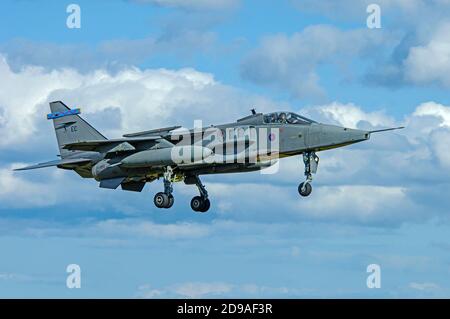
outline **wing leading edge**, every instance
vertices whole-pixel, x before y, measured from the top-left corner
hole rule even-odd
[[[83,141],[67,144],[62,147],[67,150],[92,151],[103,152],[105,153],[113,151],[115,152],[120,151],[131,151],[136,150],[134,146],[141,143],[150,142],[156,142],[164,144],[168,147],[170,147],[174,145],[160,136],[151,136],[153,137],[133,138],[115,139],[105,140],[101,140]]]
[[[51,161],[37,164],[21,168],[15,169],[13,170],[16,171],[20,171],[27,170],[36,169],[55,166],[59,166],[73,164],[77,164],[88,163],[92,160],[88,159],[79,158],[77,159],[64,159]]]

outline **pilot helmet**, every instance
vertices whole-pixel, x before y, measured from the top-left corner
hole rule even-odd
[[[274,112],[272,115],[271,113],[270,119],[270,123],[273,123],[277,121],[277,116]]]

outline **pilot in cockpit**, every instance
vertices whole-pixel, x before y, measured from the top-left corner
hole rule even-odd
[[[269,123],[276,123],[278,119],[277,120],[277,116],[276,113],[272,113],[270,116]]]

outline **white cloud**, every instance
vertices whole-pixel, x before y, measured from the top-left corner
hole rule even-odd
[[[233,288],[233,285],[220,282],[187,282],[185,283],[177,284],[175,285],[156,289],[147,284],[139,286],[138,289],[137,296],[141,298],[151,299],[172,297],[181,298],[208,298],[222,296],[231,292]]]
[[[408,55],[404,62],[405,72],[406,78],[410,81],[417,84],[424,84],[436,82],[441,84],[445,87],[450,87],[450,42],[448,35],[450,32],[450,23],[445,23],[438,28],[432,35],[430,40],[426,44],[418,46],[411,47]]]
[[[114,219],[110,218],[86,219],[76,226],[58,222],[49,221],[40,217],[32,220],[16,220],[5,218],[0,220],[0,226],[3,235],[11,233],[18,234],[28,237],[44,237],[59,238],[63,237],[70,238],[81,238],[85,237],[98,239],[100,243],[107,243],[116,247],[126,243],[127,240],[136,239],[141,242],[143,238],[147,244],[149,239],[160,240],[164,242],[171,241],[177,241],[182,242],[186,240],[192,240],[212,237],[216,230],[225,229],[230,230],[221,222],[214,222],[209,224],[196,222],[184,222],[180,221],[169,223],[160,223],[151,221],[141,218],[128,218]]]
[[[439,285],[436,284],[431,282],[422,282],[424,283],[411,282],[409,285],[410,288],[415,290],[426,291],[433,291],[438,290],[440,289]]]
[[[217,282],[217,283],[190,282],[182,284],[176,286],[172,289],[177,294],[183,297],[192,298],[200,298],[202,297],[220,295],[228,293],[232,290],[232,285],[224,283]]]
[[[15,273],[1,272],[0,273],[0,281],[11,281],[18,282],[33,281],[37,279],[30,276],[22,274]]]
[[[413,116],[418,117],[434,117],[438,119],[440,123],[439,122],[439,127],[450,127],[450,107],[434,102],[430,101],[425,103],[420,104],[416,109],[413,114]]]
[[[135,68],[126,68],[113,75],[102,69],[83,74],[71,69],[47,71],[39,67],[26,67],[18,72],[13,72],[5,59],[0,56],[0,76],[4,81],[0,91],[0,133],[3,137],[0,142],[0,148],[35,145],[38,137],[54,141],[53,133],[45,119],[45,115],[48,111],[48,101],[53,100],[63,100],[70,106],[81,107],[85,119],[100,117],[100,130],[107,130],[106,134],[116,136],[122,133],[149,129],[166,125],[181,124],[192,127],[194,119],[201,119],[208,123],[220,122],[227,119],[220,110],[227,109],[227,118],[231,121],[246,114],[253,105],[258,105],[258,109],[265,110],[273,107],[273,103],[266,99],[256,96],[249,96],[238,90],[215,81],[212,75],[191,69],[170,70],[164,69],[154,69],[142,70]],[[27,94],[23,94],[23,87],[27,87]]]
[[[181,298],[217,298],[230,297],[238,295],[251,298],[290,296],[296,296],[305,295],[305,293],[310,292],[308,289],[297,289],[285,287],[272,287],[263,285],[251,284],[234,284],[223,282],[185,282],[161,288],[154,288],[150,285],[146,284],[139,287],[138,288],[137,296],[141,298],[147,298],[151,299],[156,298],[166,298],[170,297]]]
[[[311,0],[291,0],[297,9],[304,12],[314,12],[332,18],[337,19],[364,21],[368,14],[366,11],[367,6],[374,3],[378,4],[381,7],[382,19],[384,14],[399,13],[396,18],[403,21],[408,19],[410,23],[418,22],[414,18],[426,11],[428,14],[434,11],[445,10],[448,4],[448,0],[379,0],[375,1],[371,0],[342,0],[338,1],[332,0],[323,0],[319,1]]]
[[[33,207],[50,206],[55,204],[57,200],[57,192],[47,191],[43,192],[44,186],[43,184],[36,182],[30,181],[22,177],[15,175],[10,166],[5,168],[0,168],[0,196],[1,208],[16,208]]]
[[[173,18],[174,22],[168,23],[163,27],[159,36],[151,36],[129,39],[114,39],[101,41],[97,44],[80,44],[45,42],[37,42],[32,40],[16,38],[0,43],[0,52],[6,57],[13,71],[19,71],[26,65],[37,65],[47,69],[64,68],[73,68],[85,73],[97,69],[104,68],[115,72],[123,68],[141,64],[152,58],[163,56],[169,56],[184,64],[191,60],[195,54],[219,52],[221,47],[218,42],[216,33],[210,30],[212,25],[219,23],[218,18],[214,18],[206,13],[187,13]]]
[[[353,185],[345,185],[334,187],[325,187],[317,189],[317,196],[322,199],[319,201],[312,201],[298,204],[299,210],[305,211],[307,216],[316,217],[322,219],[327,219],[327,217],[331,217],[363,221],[369,221],[374,218],[381,219],[393,218],[396,218],[395,212],[408,210],[410,203],[406,193],[406,189],[400,187],[396,187]]]
[[[244,78],[259,84],[276,87],[287,91],[296,97],[322,97],[326,94],[319,82],[319,77],[316,69],[319,65],[330,64],[345,65],[349,57],[354,57],[370,50],[381,44],[383,33],[369,33],[364,29],[360,29],[345,31],[328,25],[315,25],[306,28],[299,33],[295,33],[291,36],[280,34],[265,37],[258,48],[252,51],[241,63],[241,73]]]
[[[94,227],[94,232],[98,232],[100,234],[118,236],[138,236],[170,239],[191,238],[199,238],[208,236],[210,233],[210,228],[206,225],[191,223],[162,224],[158,224],[148,221],[113,220],[105,220],[97,223]]]
[[[238,176],[218,176],[207,185],[213,200],[212,210],[218,211],[221,216],[231,216],[235,219],[243,220],[257,216],[272,222],[278,218],[297,220],[304,218],[367,224],[400,223],[406,219],[429,218],[441,214],[438,209],[432,214],[417,215],[418,206],[414,196],[418,183],[437,182],[446,183],[450,159],[446,150],[449,139],[450,107],[434,102],[428,102],[418,106],[416,110],[404,119],[407,130],[384,133],[372,136],[371,140],[357,146],[320,153],[321,161],[312,197],[307,199],[299,198],[296,189],[299,182],[303,179],[302,164],[298,158],[281,160],[281,173],[274,175],[245,174]],[[223,123],[247,113],[247,108],[254,105],[261,111],[279,109],[272,101],[256,96],[252,96],[216,81],[212,75],[189,69],[176,70],[127,68],[113,75],[101,69],[84,75],[69,69],[48,71],[35,67],[28,67],[18,72],[12,72],[3,58],[0,62],[0,76],[6,79],[6,87],[0,89],[0,132],[5,137],[0,142],[0,149],[41,150],[44,145],[56,146],[51,126],[43,119],[48,107],[48,100],[62,99],[72,106],[82,107],[82,111],[88,120],[97,118],[100,130],[115,137],[122,133],[178,124],[191,126],[194,118],[201,118],[206,123]],[[9,199],[13,193],[26,198],[19,204],[28,207],[35,205],[51,206],[71,199],[56,196],[61,181],[87,204],[108,207],[112,206],[128,214],[140,214],[138,206],[144,204],[142,195],[136,201],[136,194],[98,190],[102,195],[92,191],[97,183],[67,177],[68,173],[55,170],[48,176],[48,171],[42,171],[39,179],[31,181],[3,166],[0,177],[2,202],[18,205]],[[359,128],[384,127],[402,124],[383,112],[366,112],[358,105],[335,102],[328,105],[309,107],[303,111],[318,121]],[[157,226],[149,224],[139,226],[139,233],[170,237],[171,231],[180,234],[187,227],[179,226]],[[285,211],[284,215],[259,214],[280,207]],[[126,232],[125,226],[112,222],[103,226]],[[182,195],[195,192],[194,188],[180,187]],[[193,227],[197,236],[205,236],[204,229]],[[44,187],[51,190],[45,196],[39,191]],[[23,95],[20,87],[27,87],[29,94]],[[437,167],[432,171],[416,167]],[[361,201],[352,199],[356,193]],[[399,212],[395,214],[389,213],[392,209]]]
[[[337,102],[333,102],[333,103],[325,105],[316,106],[305,109],[306,113],[314,118],[318,121],[322,121],[325,123],[336,124],[351,128],[362,128],[360,124],[368,124],[373,127],[386,127],[394,125],[394,120],[383,112],[379,111],[373,112],[364,112],[360,107],[353,104],[352,103],[344,104]]]
[[[366,224],[397,224],[405,219],[406,214],[411,220],[417,217],[417,207],[409,197],[407,188],[394,186],[354,185],[320,186],[315,186],[313,198],[301,198],[296,191],[297,185],[283,186],[270,185],[265,181],[257,184],[241,183],[236,185],[220,183],[209,183],[208,188],[212,197],[219,205],[223,202],[229,203],[229,207],[219,213],[223,216],[232,216],[239,219],[248,219],[257,218],[261,221],[287,220],[316,220]]]
[[[363,83],[373,85],[380,85],[388,87],[400,87],[404,85],[422,85],[437,84],[446,88],[450,87],[450,80],[449,71],[450,67],[449,56],[450,49],[448,37],[449,25],[447,18],[450,13],[450,6],[447,0],[380,0],[375,2],[370,0],[344,0],[340,1],[328,0],[317,1],[311,0],[293,0],[295,7],[302,12],[312,12],[336,20],[351,21],[365,27],[366,20],[369,15],[366,11],[367,5],[375,3],[380,6],[382,28],[378,30],[371,30],[366,28],[366,34],[377,33],[384,30],[384,33],[379,36],[383,38],[378,47],[364,55],[364,61],[375,62],[362,78]]]
[[[131,0],[134,2],[141,3],[145,3],[152,4],[160,6],[180,8],[187,9],[216,10],[234,8],[239,4],[240,0],[213,0],[215,1],[207,0]]]

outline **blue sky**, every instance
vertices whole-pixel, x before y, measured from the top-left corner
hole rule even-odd
[[[368,29],[366,8],[372,1],[295,0],[285,1],[204,0],[76,1],[81,9],[81,29],[66,28],[66,8],[71,2],[41,1],[3,1],[0,22],[0,221],[0,297],[111,297],[168,298],[203,297],[390,297],[450,297],[449,187],[450,99],[450,39],[449,2],[445,0],[380,0],[382,29]],[[62,100],[71,106],[80,106],[86,119],[110,138],[126,133],[177,124],[192,126],[195,118],[217,125],[247,115],[252,107],[265,112],[281,109],[296,111],[326,123],[366,129],[405,124],[406,130],[373,136],[369,142],[319,154],[321,161],[311,198],[299,198],[296,187],[303,178],[303,165],[298,157],[281,161],[279,174],[264,176],[259,173],[209,176],[203,179],[213,200],[211,210],[203,216],[192,212],[188,203],[198,190],[180,183],[175,185],[175,206],[167,212],[153,207],[153,195],[162,189],[160,181],[147,185],[142,194],[100,189],[94,180],[83,180],[72,172],[50,169],[12,173],[12,168],[26,164],[55,159],[57,148],[53,130],[45,118],[51,100]],[[66,265],[73,263],[80,265],[82,272],[82,289],[66,289]],[[382,288],[367,289],[367,265],[380,264]]]

